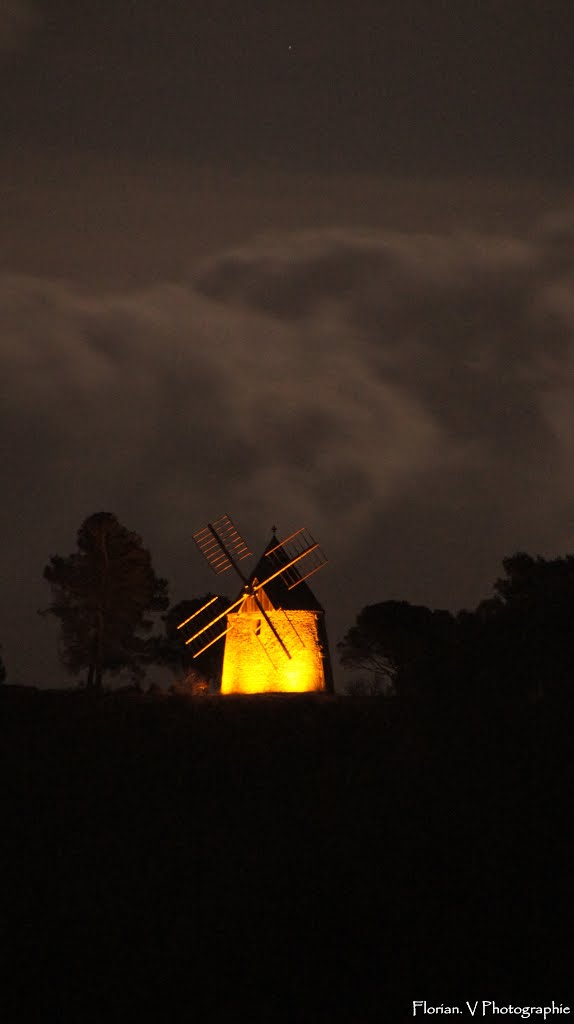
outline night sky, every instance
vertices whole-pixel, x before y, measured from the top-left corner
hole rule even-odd
[[[229,513],[256,551],[267,542],[273,522],[284,535],[305,524],[322,544],[331,564],[315,578],[334,646],[364,604],[394,598],[454,609],[473,606],[489,592],[504,556],[518,549],[552,556],[574,550],[574,191],[571,174],[574,156],[574,17],[571,0],[429,0],[181,3],[177,0],[0,0],[0,303],[2,367],[0,422],[2,570],[0,638],[10,682],[57,682],[56,625],[35,615],[50,599],[41,573],[51,554],[72,552],[79,523],[96,510],[112,511],[151,548],[156,572],[169,578],[173,602],[217,585],[192,545],[191,534],[209,519]]]

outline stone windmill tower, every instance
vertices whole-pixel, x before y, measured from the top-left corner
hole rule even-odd
[[[213,570],[218,574],[234,569],[242,584],[241,592],[233,604],[213,617],[219,598],[212,598],[192,616],[180,624],[181,629],[197,617],[197,629],[185,643],[193,645],[193,657],[197,657],[210,646],[225,637],[221,690],[222,694],[281,692],[333,692],[333,686],[324,611],[306,581],[325,564],[326,560],[318,545],[303,527],[280,542],[275,531],[256,565],[247,577],[238,564],[252,554],[228,516],[223,516],[194,535],[194,541]]]

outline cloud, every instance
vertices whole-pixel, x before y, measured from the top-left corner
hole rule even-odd
[[[37,24],[39,20],[38,12],[35,6],[27,0],[0,0],[0,54],[11,52],[20,48],[24,40]]]
[[[305,234],[227,253],[204,268],[199,278],[200,291],[230,308],[249,309],[293,325],[333,322],[344,336],[371,385],[381,381],[416,404],[441,437],[456,445],[472,443],[517,455],[515,449],[527,439],[543,441],[549,427],[540,400],[541,394],[558,386],[572,337],[571,324],[560,314],[555,271],[555,253],[564,251],[565,226],[557,237],[546,231],[536,240],[492,239],[469,235],[431,236],[343,232]],[[568,304],[570,294],[567,281],[562,302]]]
[[[443,595],[484,572],[484,535],[496,550],[510,538],[565,537],[574,490],[570,471],[574,425],[572,229],[566,216],[520,240],[466,235],[422,236],[346,230],[285,235],[217,255],[188,281],[120,294],[85,295],[69,284],[7,274],[0,284],[3,398],[0,414],[0,458],[7,486],[0,518],[9,549],[8,585],[21,596],[5,614],[5,621],[46,601],[39,578],[50,553],[70,551],[80,520],[98,508],[113,511],[152,546],[159,571],[169,575],[181,597],[195,577],[198,591],[206,585],[191,554],[191,533],[209,517],[229,511],[256,544],[275,520],[286,530],[305,522],[337,556],[341,599],[347,618],[379,587],[375,600],[389,595],[384,588],[410,579],[411,591],[396,596],[430,600],[433,573],[440,592],[440,559],[445,560]],[[467,570],[453,552],[466,546]]]
[[[3,412],[6,435],[13,439],[15,457],[28,448],[30,431],[38,437],[34,455],[40,473],[59,473],[63,485],[71,470],[100,484],[137,478],[145,465],[153,493],[187,480],[196,505],[213,508],[214,499],[271,507],[279,489],[282,506],[290,513],[305,507],[312,515],[325,500],[344,523],[366,512],[372,501],[393,492],[404,477],[436,459],[440,432],[423,407],[402,388],[368,374],[368,352],[355,349],[349,336],[328,318],[297,329],[254,313],[230,310],[203,297],[193,286],[165,286],[124,296],[88,299],[63,285],[7,276],[0,291],[7,398]],[[376,470],[377,450],[383,437],[389,450]]]

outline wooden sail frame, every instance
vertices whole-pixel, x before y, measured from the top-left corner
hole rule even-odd
[[[194,633],[185,643],[191,645],[249,596],[253,599],[259,611],[287,658],[291,659],[292,655],[285,640],[269,617],[258,596],[258,592],[280,576],[288,590],[293,589],[320,569],[327,561],[319,546],[309,532],[303,526],[265,553],[272,571],[261,583],[257,580],[248,581],[238,563],[252,553],[228,515],[223,515],[193,535],[194,542],[212,570],[217,575],[232,569],[243,583],[243,592],[236,601]],[[193,658],[197,657],[228,633],[229,626],[192,654]],[[214,602],[218,597],[211,599],[198,610],[178,625],[178,629],[185,626]],[[310,570],[302,576],[297,567],[305,558],[311,558]],[[279,550],[289,559],[282,565]],[[294,628],[286,614],[287,622]],[[301,637],[294,631],[301,643]]]

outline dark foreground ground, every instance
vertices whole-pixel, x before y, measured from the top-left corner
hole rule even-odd
[[[410,708],[375,698],[184,698],[30,691],[0,688],[0,754],[2,758],[2,925],[8,981],[1,990],[1,1021],[61,1022],[234,1020],[401,1021],[412,1019],[412,999],[452,1005],[486,998],[505,1003],[574,1002],[572,798],[574,790],[571,708],[525,708],[520,714],[484,709],[476,713]]]

